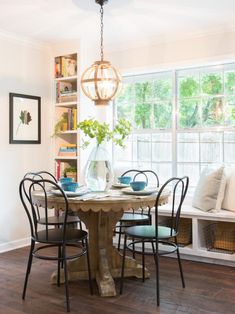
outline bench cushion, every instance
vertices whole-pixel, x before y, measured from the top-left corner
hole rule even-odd
[[[222,204],[222,209],[233,211],[235,212],[235,168],[226,168],[225,171],[227,179],[226,187],[225,192],[224,198]]]
[[[203,170],[201,174],[193,196],[192,205],[197,208],[204,211],[217,211],[221,209],[221,205],[224,197],[225,188],[226,184],[226,177],[223,165],[222,167],[215,169],[207,167]]]

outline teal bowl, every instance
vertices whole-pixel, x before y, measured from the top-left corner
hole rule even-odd
[[[130,182],[130,185],[134,192],[135,191],[140,191],[144,190],[146,186],[146,182],[144,181],[134,181]]]
[[[74,180],[72,178],[68,177],[61,177],[59,180],[59,181],[61,184],[68,183],[72,182]]]
[[[128,176],[122,176],[117,178],[118,180],[121,184],[125,184],[129,185],[132,179],[132,177]]]
[[[76,191],[78,187],[79,186],[77,182],[70,182],[66,183],[62,183],[62,188],[64,191],[75,192],[76,192]]]

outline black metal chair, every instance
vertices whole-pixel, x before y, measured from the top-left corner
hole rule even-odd
[[[54,175],[47,171],[40,171],[38,172],[29,172],[25,174],[24,178],[30,178],[34,180],[46,179],[51,180],[56,183],[58,183],[58,182]],[[64,219],[63,215],[61,216],[57,211],[54,215],[50,215],[48,218],[47,224],[52,225],[59,226],[63,225]],[[76,224],[79,224],[79,228],[82,229],[82,223],[78,216],[74,215],[72,211],[69,210],[67,220],[67,224],[70,224],[76,226]],[[45,222],[45,217],[41,217],[40,211],[39,210],[37,206],[36,205],[36,209],[37,219],[39,224],[45,225],[46,221]]]
[[[178,261],[182,284],[183,288],[185,288],[185,284],[177,239],[178,230],[180,218],[181,208],[187,192],[189,181],[189,177],[184,177],[180,178],[172,178],[165,182],[165,183],[160,189],[156,199],[155,208],[155,225],[149,225],[133,226],[125,229],[124,245],[122,265],[120,289],[120,295],[123,291],[123,283],[126,249],[133,251],[142,255],[142,268],[143,282],[145,279],[145,255],[153,255],[155,260],[156,270],[156,283],[157,305],[159,306],[160,302],[159,285],[159,256],[170,254],[176,251],[177,255]],[[160,203],[161,196],[170,191],[172,191],[171,196],[171,207],[170,226],[159,225],[158,212],[158,207]],[[144,245],[148,243],[151,244],[152,251],[146,251]],[[141,244],[141,248],[137,246]],[[159,243],[162,246],[159,248]],[[127,243],[130,238],[131,240]]]
[[[29,274],[30,274],[33,257],[45,260],[50,260],[57,261],[57,285],[60,286],[60,278],[61,264],[63,263],[64,270],[65,288],[67,312],[71,311],[70,310],[68,284],[67,261],[87,255],[87,266],[89,282],[90,292],[92,295],[92,287],[90,265],[87,239],[88,235],[86,231],[75,228],[69,228],[67,223],[68,217],[69,205],[67,197],[64,192],[57,183],[51,180],[43,179],[36,180],[25,178],[20,183],[19,191],[21,200],[28,218],[31,232],[31,243],[23,291],[22,295],[22,299],[25,299],[26,292]],[[60,228],[51,224],[48,215],[49,211],[48,204],[49,203],[48,198],[51,188],[57,188],[61,193],[61,198],[63,202],[64,211],[64,215],[62,216],[63,222]],[[42,228],[42,224],[39,224],[37,217],[37,206],[34,204],[33,197],[34,192],[39,193],[39,190],[42,196],[40,203],[43,207],[40,206],[40,210],[44,211],[45,221]],[[67,250],[72,247],[72,252]],[[57,248],[55,253],[52,248]]]
[[[151,209],[152,208],[149,207],[145,208],[141,208],[137,210],[133,209],[130,211],[124,212],[123,216],[122,217],[119,221],[115,228],[115,233],[118,234],[118,250],[120,250],[121,238],[121,237],[124,233],[125,228],[135,225],[142,224],[140,225],[147,224],[151,224],[152,219],[151,218]],[[146,181],[147,186],[151,178],[155,186],[155,187],[159,187],[159,179],[157,175],[154,171],[150,170],[144,170],[130,169],[123,173],[122,176],[124,176],[129,175],[133,177],[133,182],[137,178]],[[133,258],[134,256],[134,250],[133,252]]]

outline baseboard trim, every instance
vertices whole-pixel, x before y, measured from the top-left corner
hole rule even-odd
[[[28,246],[30,243],[30,238],[26,238],[22,239],[9,242],[4,243],[0,243],[0,253],[1,253],[17,249],[23,247]]]

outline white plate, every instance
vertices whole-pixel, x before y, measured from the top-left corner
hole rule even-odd
[[[112,185],[112,187],[117,188],[125,188],[131,186],[128,184],[116,183]]]
[[[148,187],[143,190],[139,191],[133,191],[132,188],[128,188],[122,189],[122,191],[124,194],[133,195],[150,195],[157,192],[160,189],[156,188],[152,188]]]
[[[64,191],[67,197],[72,197],[81,196],[85,194],[90,192],[90,190],[88,188],[84,187],[80,188],[78,188],[76,192],[68,191]],[[62,195],[60,190],[51,190],[51,193],[57,196],[61,196]]]

